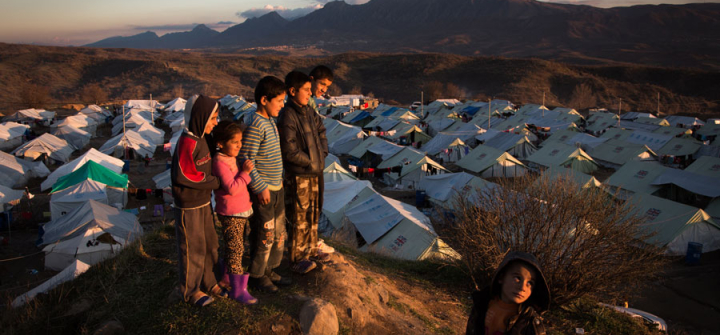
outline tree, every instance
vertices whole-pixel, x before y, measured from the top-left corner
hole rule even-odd
[[[327,94],[331,96],[339,96],[343,94],[343,92],[339,85],[335,84],[332,84],[328,89]]]
[[[444,88],[442,83],[438,81],[432,81],[426,84],[425,83],[423,90],[427,100],[432,101],[442,98],[444,93]]]
[[[446,227],[441,230],[444,240],[463,256],[458,265],[469,271],[473,278],[483,286],[490,284],[486,280],[507,251],[515,250],[533,253],[540,261],[554,302],[561,305],[589,294],[626,299],[633,289],[651,280],[663,263],[662,248],[644,243],[651,235],[640,228],[645,219],[634,215],[634,208],[627,203],[621,203],[600,188],[583,189],[570,179],[561,178],[554,181],[541,177],[534,181],[530,178],[517,178],[513,181],[501,180],[499,187],[465,192],[456,196],[452,218],[436,219],[436,227]]]
[[[99,104],[100,102],[104,102],[108,100],[108,94],[106,90],[102,88],[99,84],[95,83],[85,85],[82,89],[81,94],[83,102],[87,104],[92,104],[90,103]]]
[[[50,101],[50,97],[49,90],[47,86],[43,86],[36,84],[28,83],[22,86],[20,93],[20,99],[22,104],[30,108],[43,108]]]
[[[596,106],[596,98],[593,92],[591,87],[587,83],[583,83],[579,85],[576,85],[573,91],[571,99],[569,103],[569,107],[580,110],[580,109],[584,109],[591,108]]]

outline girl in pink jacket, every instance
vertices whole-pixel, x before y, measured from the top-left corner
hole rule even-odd
[[[252,161],[248,160],[244,161],[241,168],[238,167],[237,157],[242,145],[243,128],[230,121],[221,121],[212,133],[219,151],[213,158],[212,167],[212,173],[220,180],[220,188],[214,191],[216,204],[215,210],[222,225],[225,244],[225,275],[220,283],[225,284],[229,281],[231,288],[229,296],[233,299],[244,304],[257,304],[257,300],[247,292],[248,274],[244,272],[241,263],[244,250],[244,230],[249,218],[253,212],[247,186],[251,181],[249,173],[254,167]]]

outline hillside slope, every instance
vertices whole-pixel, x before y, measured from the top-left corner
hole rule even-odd
[[[144,99],[150,94],[161,100],[198,93],[214,95],[239,94],[250,98],[258,80],[268,74],[282,78],[293,69],[308,71],[317,64],[325,64],[334,69],[336,76],[334,84],[343,93],[372,93],[379,98],[404,104],[419,100],[422,90],[426,99],[443,97],[486,99],[490,97],[508,99],[517,104],[542,103],[543,92],[548,106],[567,106],[572,100],[575,87],[585,83],[591,88],[599,106],[616,110],[622,98],[622,111],[656,111],[659,92],[661,113],[707,116],[720,114],[720,72],[693,69],[646,67],[627,64],[599,66],[580,66],[535,59],[515,59],[500,57],[476,57],[439,54],[395,54],[349,53],[319,58],[305,58],[282,56],[260,56],[152,50],[45,47],[23,45],[0,44],[0,111],[4,113],[31,106],[23,98],[23,91],[43,87],[48,89],[50,97],[47,107],[70,103],[88,102],[81,91],[87,84],[98,83],[108,94],[110,99]],[[442,85],[453,84],[454,89],[431,92],[438,82]]]

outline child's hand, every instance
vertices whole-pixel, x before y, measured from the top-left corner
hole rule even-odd
[[[259,200],[262,205],[266,205],[270,203],[270,192],[267,188],[261,192],[258,196]]]
[[[254,163],[250,160],[245,160],[242,165],[242,171],[248,173],[250,173],[254,168]]]

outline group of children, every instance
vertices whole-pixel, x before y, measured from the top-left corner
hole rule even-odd
[[[214,296],[227,296],[246,305],[258,302],[248,291],[249,287],[268,292],[276,292],[279,285],[290,285],[290,278],[273,271],[280,265],[287,240],[291,270],[303,274],[313,270],[317,261],[324,261],[329,256],[318,251],[317,227],[322,203],[324,161],[329,152],[324,126],[313,97],[324,95],[333,80],[332,70],[324,66],[318,66],[308,75],[298,71],[289,72],[284,81],[272,76],[261,78],[255,89],[256,112],[250,116],[247,124],[239,125],[231,121],[218,122],[218,103],[203,95],[188,101],[185,112],[186,129],[180,137],[174,154],[171,174],[175,210],[180,292],[185,301],[202,307],[211,303]],[[218,242],[210,199],[213,191],[215,196],[215,212],[222,226],[225,249],[224,260],[218,257]],[[245,272],[242,265],[246,228],[249,227],[250,263]]]
[[[213,301],[212,296],[227,296],[245,305],[258,302],[248,291],[249,287],[268,292],[277,292],[277,285],[291,285],[290,279],[273,271],[280,265],[287,240],[292,271],[304,274],[314,269],[318,260],[323,261],[328,255],[318,252],[317,225],[323,202],[323,169],[328,147],[324,126],[313,97],[323,95],[334,79],[332,73],[326,66],[317,66],[309,75],[296,71],[288,73],[284,82],[273,76],[261,78],[255,89],[256,110],[245,126],[229,121],[218,122],[218,103],[204,95],[189,100],[185,113],[186,128],[178,141],[171,172],[175,207],[180,293],[186,301],[199,306],[205,306]],[[510,251],[499,266],[488,288],[473,293],[473,306],[466,330],[467,334],[545,334],[539,314],[548,309],[550,294],[539,264],[533,255]],[[215,211],[222,225],[225,248],[225,260],[218,259],[218,243],[210,200],[215,191]],[[250,264],[247,271],[242,270],[245,228],[250,227]]]

